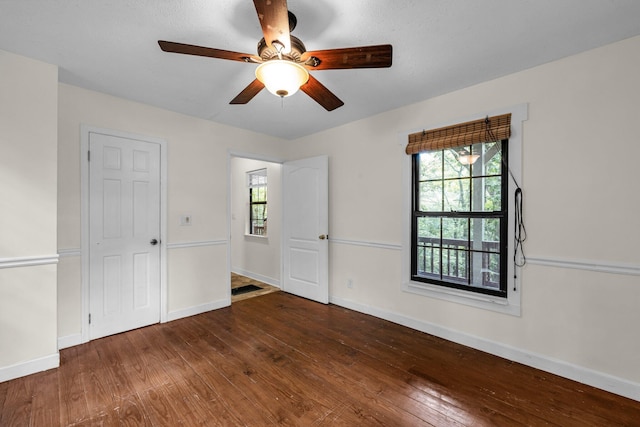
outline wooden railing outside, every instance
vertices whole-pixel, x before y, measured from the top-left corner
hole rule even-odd
[[[482,252],[482,263],[481,267],[482,279],[481,283],[482,287],[499,288],[499,271],[491,267],[490,257],[499,255],[499,242],[491,241],[483,241],[480,250],[471,250],[468,240],[450,239],[442,239],[426,237],[418,237],[417,270],[418,276],[431,277],[441,280],[467,284],[472,270],[469,256],[470,252]]]

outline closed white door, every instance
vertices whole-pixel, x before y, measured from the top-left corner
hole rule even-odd
[[[326,304],[329,302],[328,277],[328,156],[321,156],[284,163],[283,168],[283,202],[284,206],[283,219],[284,238],[283,247],[283,289],[287,292]]]
[[[89,184],[90,188],[89,215],[89,297],[90,319],[89,336],[93,339],[157,323],[160,319],[160,144],[91,132],[89,136]]]

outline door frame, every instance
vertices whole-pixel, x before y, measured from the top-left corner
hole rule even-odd
[[[296,161],[294,160],[286,160],[277,157],[229,149],[227,153],[227,247],[227,297],[227,305],[231,305],[231,275],[232,259],[231,236],[232,222],[231,218],[232,204],[232,181],[231,158],[242,158],[267,162],[283,165],[289,161]],[[280,287],[282,291],[288,292],[284,279],[284,266],[285,246],[284,248],[285,227],[284,222],[281,227],[280,268]],[[284,203],[285,197],[284,178],[282,181],[282,195],[281,206],[284,219]],[[330,301],[330,287],[327,282],[328,292],[328,298]]]
[[[89,309],[90,305],[89,284],[89,272],[90,266],[89,251],[90,247],[89,240],[90,225],[89,220],[89,203],[90,199],[89,176],[89,162],[88,155],[90,134],[95,133],[159,144],[160,148],[160,236],[161,243],[160,248],[160,323],[168,322],[167,285],[167,247],[166,243],[167,229],[167,142],[159,138],[81,124],[80,158],[81,172],[81,311],[81,343],[89,342]]]
[[[226,287],[227,291],[226,304],[231,306],[231,285],[232,259],[232,243],[231,239],[232,223],[231,216],[232,212],[232,173],[231,162],[232,158],[240,158],[267,162],[281,165],[286,161],[281,158],[248,152],[243,152],[229,149],[227,153],[227,243],[227,285]],[[281,255],[280,270],[282,275],[282,259],[283,249],[282,244],[280,249]],[[281,237],[284,235],[281,226]],[[284,290],[281,280],[281,289]]]

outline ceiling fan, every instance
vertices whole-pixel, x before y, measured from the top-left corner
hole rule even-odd
[[[258,94],[264,87],[277,96],[284,97],[292,95],[299,89],[303,91],[329,112],[345,104],[341,100],[315,78],[309,74],[309,70],[349,69],[362,68],[383,68],[392,66],[392,46],[389,44],[347,48],[307,51],[302,41],[290,34],[298,22],[294,14],[288,11],[286,0],[253,0],[264,36],[258,44],[256,55],[161,40],[157,42],[163,51],[259,64],[256,70],[256,79],[252,82],[233,99],[229,104],[246,104]]]

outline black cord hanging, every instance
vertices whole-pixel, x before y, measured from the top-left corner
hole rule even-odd
[[[523,193],[509,166],[502,156],[502,162],[512,179],[516,187],[514,195],[514,209],[515,213],[514,234],[514,253],[513,257],[514,273],[514,286],[513,291],[517,290],[516,284],[517,278],[517,269],[526,266],[526,258],[523,245],[527,236],[523,215]],[[485,129],[488,141],[496,141],[496,138],[491,129],[489,116],[486,116],[485,121]],[[518,253],[522,254],[518,259]]]

